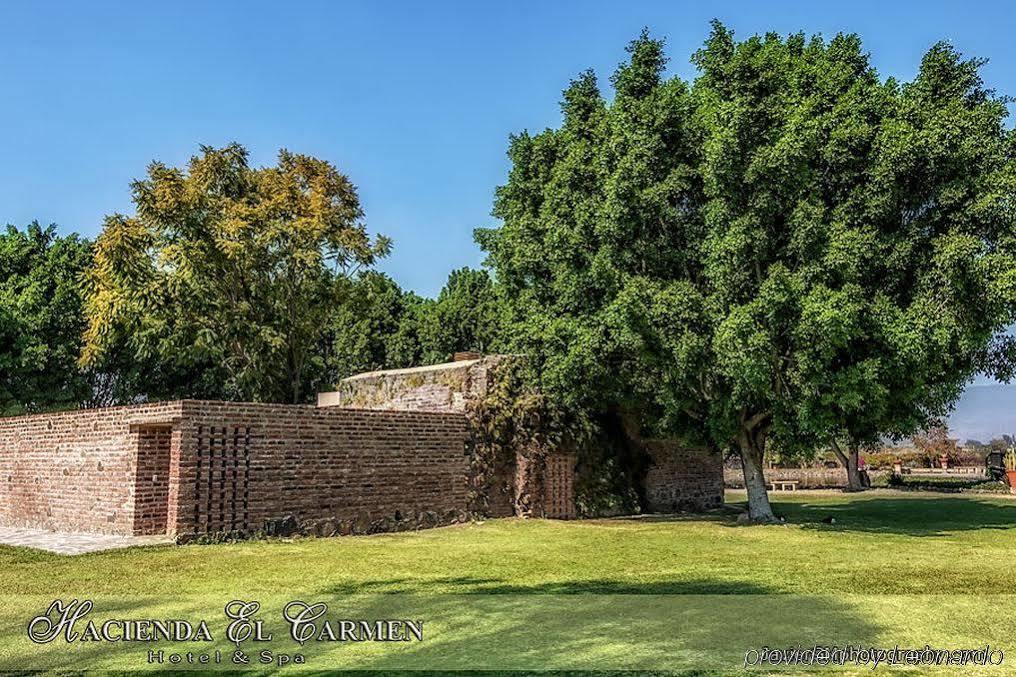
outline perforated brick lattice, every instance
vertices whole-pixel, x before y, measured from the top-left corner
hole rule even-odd
[[[197,426],[194,516],[195,531],[208,533],[240,531],[249,530],[250,473],[251,469],[250,454],[251,430],[249,426]]]
[[[574,479],[576,460],[575,454],[551,454],[546,459],[544,482],[544,508],[546,517],[556,519],[575,519],[576,511],[574,496]]]

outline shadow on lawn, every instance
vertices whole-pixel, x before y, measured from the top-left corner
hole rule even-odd
[[[970,497],[954,496],[912,498],[902,497],[875,498],[868,494],[846,502],[818,503],[781,502],[778,498],[773,501],[774,512],[787,519],[788,523],[799,525],[805,529],[894,534],[913,536],[940,536],[959,531],[994,530],[1016,530],[1016,502],[993,502]],[[836,523],[826,524],[823,520],[832,517]],[[732,522],[727,522],[728,526],[735,526]]]
[[[369,585],[357,585],[353,593],[341,585],[306,601],[327,601],[331,618],[423,620],[425,642],[391,643],[309,642],[301,647],[289,638],[278,614],[290,597],[281,592],[261,599],[274,640],[261,646],[246,644],[246,650],[301,651],[312,669],[451,670],[722,670],[729,673],[742,667],[745,651],[762,647],[843,643],[874,644],[882,630],[872,619],[835,596],[799,596],[779,594],[761,584],[703,580],[643,585],[606,580],[514,586],[483,578],[455,577],[440,580],[464,591],[447,595],[429,592],[427,585],[399,594],[376,594]],[[143,645],[97,642],[83,642],[28,645],[22,636],[13,654],[20,659],[1,665],[4,669],[38,669],[79,670],[104,666],[130,670],[173,667],[147,663],[147,650],[206,652],[219,647],[228,659],[234,647],[222,641],[224,619],[212,603],[183,597],[168,606],[163,599],[139,598],[97,601],[95,618],[208,618],[217,641],[215,648],[202,643]],[[23,633],[22,613],[0,614],[9,632]],[[243,669],[269,673],[271,667],[252,663]],[[377,590],[400,581],[376,581]]]
[[[346,596],[349,591],[344,585],[333,588],[322,597],[338,596],[334,605],[353,617],[396,617],[407,612],[433,630],[425,642],[407,644],[396,654],[380,651],[371,661],[372,668],[463,669],[687,670],[691,669],[736,671],[742,667],[746,650],[771,646],[813,646],[817,644],[859,644],[867,646],[876,643],[881,629],[872,619],[834,595],[788,595],[754,582],[734,583],[709,579],[643,584],[605,580],[580,581],[519,586],[470,578],[463,580],[464,593],[428,594],[426,584],[401,595]],[[456,585],[453,577],[439,583]]]
[[[431,594],[435,590],[442,590],[441,594],[464,595],[760,595],[779,594],[774,590],[752,582],[721,580],[691,580],[659,581],[644,583],[606,579],[555,581],[531,585],[512,585],[497,579],[469,577],[443,577],[439,578],[417,579],[402,578],[337,584],[325,589],[328,595],[377,594],[381,595],[418,594]]]

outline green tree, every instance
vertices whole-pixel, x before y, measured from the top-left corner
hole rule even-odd
[[[898,441],[932,427],[949,412],[973,372],[980,369],[1005,377],[1012,364],[1012,337],[998,330],[1012,313],[1012,211],[1005,203],[1013,193],[1013,136],[1003,128],[1007,113],[1003,100],[986,91],[977,70],[983,61],[965,60],[948,45],[937,44],[925,56],[916,80],[909,84],[879,83],[869,67],[854,88],[853,111],[842,119],[853,126],[837,133],[854,150],[839,149],[838,183],[853,188],[824,207],[842,225],[829,233],[838,261],[829,269],[844,292],[834,314],[819,303],[812,312],[826,315],[818,329],[825,337],[802,354],[800,369],[807,397],[798,408],[801,424],[816,432],[824,426],[833,428],[832,447],[847,469],[850,489],[861,488],[857,469],[859,448],[878,446],[886,437]],[[849,301],[858,284],[870,292]]]
[[[435,363],[449,360],[454,352],[465,351],[490,352],[494,350],[501,330],[501,304],[491,277],[485,270],[476,270],[466,267],[451,272],[445,285],[423,319],[422,336],[425,363]]]
[[[486,271],[465,268],[453,271],[436,299],[428,299],[401,289],[389,276],[369,270],[348,282],[348,290],[332,316],[332,343],[328,361],[332,383],[356,373],[381,369],[401,368],[447,361],[454,352],[464,350],[487,352],[496,349],[501,323],[501,304],[492,280]]]
[[[421,363],[423,351],[419,334],[424,304],[433,304],[410,292],[405,292],[388,275],[375,271],[368,271],[349,282],[349,288],[332,316],[332,342],[329,360],[329,372],[332,383],[354,374],[374,370],[415,366]]]
[[[250,168],[245,148],[235,144],[220,149],[203,147],[184,170],[152,162],[146,178],[132,183],[135,216],[111,215],[95,245],[94,263],[87,275],[86,315],[88,320],[82,363],[100,366],[110,359],[130,366],[128,380],[146,388],[139,393],[150,398],[196,394],[262,401],[304,401],[325,376],[329,316],[345,286],[341,281],[388,252],[391,244],[384,236],[371,240],[363,223],[363,213],[353,184],[329,162],[281,150],[275,167]]]
[[[613,102],[606,103],[591,72],[582,74],[563,94],[561,128],[513,137],[509,151],[512,167],[507,184],[498,189],[494,211],[503,225],[476,233],[509,303],[516,347],[539,363],[542,385],[568,406],[597,410],[618,406],[638,413],[644,425],[697,438],[718,450],[739,449],[752,520],[773,520],[762,468],[767,443],[787,454],[846,436],[861,443],[883,433],[899,435],[947,407],[976,370],[1005,374],[1012,352],[1001,333],[1016,317],[1016,231],[1013,220],[1016,136],[1006,128],[1006,102],[983,88],[976,61],[966,61],[946,44],[931,48],[912,84],[879,79],[856,36],[839,35],[831,40],[769,34],[739,42],[719,23],[693,59],[699,73],[692,84],[664,76],[663,44],[645,34],[629,46],[630,59],[615,71]]]
[[[92,390],[89,375],[76,368],[84,323],[79,278],[90,259],[90,243],[76,235],[59,237],[54,226],[43,228],[34,221],[24,231],[9,225],[0,236],[0,414],[9,415],[26,412],[75,407],[91,402]]]

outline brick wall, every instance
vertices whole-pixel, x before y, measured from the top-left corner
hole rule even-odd
[[[700,510],[721,505],[723,501],[723,472],[721,456],[701,448],[687,448],[672,440],[644,440],[643,444],[650,458],[650,464],[644,480],[644,490],[649,509],[656,512],[668,512],[676,510]]]
[[[469,499],[467,480],[469,465],[466,421],[463,415],[422,412],[366,411],[308,406],[186,401],[183,405],[178,473],[169,504],[169,519],[178,534],[261,529],[270,522],[293,516],[298,524],[318,533],[361,533],[413,528],[466,519]]]
[[[482,361],[459,363],[442,382],[457,395],[443,398],[445,411],[420,410],[404,399],[401,410],[186,401],[0,419],[0,524],[85,532],[189,535],[216,532],[302,529],[326,535],[411,529],[463,520],[478,506],[477,493],[485,494],[488,514],[574,518],[574,455],[553,451],[535,467],[520,453],[481,487],[471,465],[475,431],[456,403],[486,389],[487,369]],[[645,441],[653,461],[644,481],[649,508],[660,511],[711,507],[723,501],[720,458],[666,441]],[[431,370],[432,386],[443,370]],[[415,381],[407,377],[402,386],[412,389]]]
[[[577,515],[574,486],[577,460],[576,454],[568,453],[556,453],[548,456],[545,460],[545,466],[543,470],[543,512],[546,517],[554,519],[575,519]]]
[[[267,527],[304,528],[319,533],[355,533],[415,528],[465,519],[470,497],[467,485],[469,466],[467,420],[460,414],[383,411],[358,411],[308,406],[187,401],[80,411],[0,419],[0,524],[85,532],[188,534],[227,531],[258,531]]]
[[[406,369],[387,370],[357,375],[343,380],[336,392],[319,394],[319,407],[341,406],[360,409],[385,410],[468,412],[468,402],[487,393],[493,368],[507,356],[489,355],[482,358]],[[723,500],[723,480],[722,459],[701,449],[688,449],[671,440],[642,440],[635,425],[629,421],[625,428],[633,443],[644,446],[652,461],[643,482],[649,510],[662,512],[677,510],[698,510],[719,506]],[[577,513],[575,502],[575,456],[554,449],[536,468],[520,454],[505,467],[494,469],[490,482],[485,488],[488,514],[495,517],[515,515],[574,518]]]
[[[164,534],[167,530],[169,491],[169,479],[174,431],[172,425],[143,425],[137,427],[137,469],[134,480],[133,532],[137,534]],[[177,432],[175,444],[179,445],[179,436]]]
[[[0,418],[0,525],[119,534],[133,533],[135,526],[135,503],[139,436],[142,426],[155,424],[170,425],[180,417],[182,403],[171,403]],[[159,469],[151,467],[145,473],[159,474]]]
[[[799,482],[798,488],[802,489],[823,488],[843,488],[847,486],[846,470],[842,468],[766,468],[763,475],[767,481],[794,480]],[[738,461],[737,466],[723,467],[725,486],[733,488],[744,488],[743,472]],[[869,471],[869,475],[874,479],[880,471]]]

